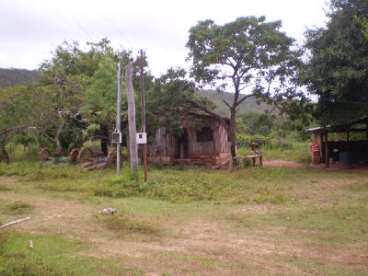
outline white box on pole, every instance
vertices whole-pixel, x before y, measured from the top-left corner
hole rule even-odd
[[[136,138],[137,144],[147,144],[147,133],[145,132],[139,132],[136,134]]]
[[[121,144],[122,142],[122,133],[117,131],[114,131],[112,134],[112,138],[111,140],[112,144]]]

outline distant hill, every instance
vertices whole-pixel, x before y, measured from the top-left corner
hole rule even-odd
[[[229,112],[229,108],[225,105],[224,100],[231,104],[234,97],[232,93],[224,92],[219,93],[215,91],[211,90],[201,90],[197,91],[198,95],[206,98],[213,102],[216,106],[216,111],[219,115],[229,117],[230,113]],[[257,103],[257,99],[254,97],[250,97],[242,103],[239,107],[239,114],[245,113],[249,112],[262,113],[266,111],[270,111],[272,108],[271,106],[263,102]]]
[[[0,68],[0,88],[2,88],[8,86],[31,83],[38,80],[40,75],[38,71],[34,70],[19,69],[9,68],[11,69]]]

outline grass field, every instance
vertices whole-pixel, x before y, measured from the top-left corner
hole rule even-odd
[[[368,275],[368,172],[354,170],[350,171],[332,172],[308,168],[295,169],[277,168],[248,168],[233,172],[208,170],[201,168],[151,168],[148,183],[135,182],[125,168],[122,175],[117,177],[112,170],[87,172],[71,165],[56,165],[32,162],[16,162],[9,165],[0,164],[0,224],[30,215],[30,221],[0,231],[0,275],[286,275]],[[104,215],[99,212],[106,207],[118,208],[118,212],[113,215]]]

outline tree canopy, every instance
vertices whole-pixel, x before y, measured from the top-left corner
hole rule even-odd
[[[111,134],[115,128],[116,110],[116,64],[119,59],[123,68],[130,61],[135,67],[133,81],[137,98],[139,97],[139,73],[138,66],[141,60],[133,57],[131,51],[115,51],[106,38],[96,43],[89,43],[83,48],[76,42],[70,43],[66,42],[57,47],[51,59],[46,61],[41,65],[39,81],[30,85],[6,87],[1,90],[0,97],[0,149],[6,157],[5,146],[15,134],[20,132],[27,136],[29,128],[33,129],[33,133],[37,136],[37,142],[41,145],[46,146],[53,152],[57,154],[65,154],[74,147],[81,147],[86,140],[101,140],[101,149],[103,153],[107,154],[111,138]],[[158,126],[158,121],[172,131],[178,128],[180,110],[193,110],[201,107],[205,111],[205,102],[194,95],[195,86],[193,82],[188,81],[184,70],[169,70],[167,74],[154,80],[149,71],[147,61],[144,56],[143,64],[145,68],[144,76],[145,88],[147,96],[148,130],[154,131]],[[122,75],[122,120],[123,126],[127,125],[127,110],[125,81]],[[140,116],[140,105],[137,104],[137,116]],[[128,128],[124,127],[122,132],[126,134]]]
[[[319,96],[317,117],[325,123],[345,121],[365,115],[368,115],[368,43],[367,34],[368,2],[365,0],[332,0],[328,14],[329,20],[326,27],[307,31],[307,41],[306,46],[310,53],[310,58],[306,65],[306,70],[303,79],[309,90],[313,93]]]

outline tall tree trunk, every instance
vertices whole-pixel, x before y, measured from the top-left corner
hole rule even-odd
[[[238,69],[234,69],[234,74],[232,78],[235,91],[233,103],[231,107],[230,108],[230,134],[231,150],[232,160],[233,162],[236,156],[237,143],[236,130],[237,132],[236,125],[236,115],[239,98],[240,92],[239,85],[240,87],[240,79],[241,78],[237,77]]]
[[[236,110],[235,108],[231,108],[230,111],[230,127],[229,131],[231,147],[231,153],[233,160],[236,156],[236,149],[237,145],[236,132]]]

